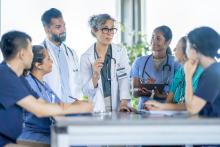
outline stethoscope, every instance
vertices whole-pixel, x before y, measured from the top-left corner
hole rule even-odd
[[[64,44],[63,43],[64,46],[66,55],[69,57],[68,49],[71,54],[73,58],[74,62],[75,66],[74,64],[75,68],[73,68],[73,72],[77,72],[78,71],[78,67],[75,61],[74,55],[72,51],[69,47]],[[43,46],[48,49],[47,47],[46,40],[43,41]]]
[[[165,55],[167,56],[166,63],[163,65],[162,70],[162,79],[164,83],[164,84],[168,85],[169,80],[169,76],[171,72],[171,65],[168,64],[169,59],[169,55]],[[145,69],[148,61],[153,55],[151,55],[153,54],[149,55],[144,64],[143,70],[141,76],[141,82],[144,83],[144,74],[146,74],[150,79],[151,77],[147,72]],[[164,76],[164,72],[167,71],[167,79],[165,80]]]
[[[112,64],[107,63],[107,80],[111,80],[111,77],[112,79],[115,75],[115,73],[112,77],[111,74],[111,69],[109,72],[109,68],[110,70],[112,66],[111,65]],[[100,57],[97,52],[96,47],[96,42],[94,45],[94,58],[96,61],[99,57],[100,59]],[[111,56],[107,55],[109,58],[110,56],[111,61],[113,61],[114,65],[114,70],[116,66],[116,59]],[[112,56],[112,48],[111,43],[109,47],[111,54]],[[110,66],[110,69],[109,67]]]
[[[110,70],[112,66],[111,65],[112,64],[107,63],[107,79],[104,79],[110,81],[112,77],[115,77],[113,76],[115,75],[112,76],[111,71],[110,73],[111,69],[109,72],[109,68]],[[94,58],[96,61],[99,57],[100,59],[100,57],[97,52],[96,47],[96,42],[94,45]],[[114,69],[116,66],[116,59],[111,56],[107,55],[108,56],[109,56],[111,60],[110,59],[110,63],[112,60],[114,63]],[[111,107],[110,105],[111,109],[110,111],[112,111],[112,98],[110,98],[110,103]],[[112,56],[112,46],[110,44],[109,48]],[[109,64],[110,65],[110,69],[109,66]]]
[[[50,102],[50,103],[54,103],[55,102],[55,98],[57,97],[49,88],[44,85],[44,83],[43,83],[36,78],[35,76],[30,73],[30,75],[37,86],[40,93],[44,95],[45,93],[48,98],[49,98]],[[44,89],[44,93],[42,89],[42,87]]]

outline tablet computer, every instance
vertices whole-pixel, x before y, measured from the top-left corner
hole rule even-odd
[[[166,84],[141,84],[142,87],[144,87],[149,90],[156,90],[156,89],[160,92],[162,93],[164,88]]]

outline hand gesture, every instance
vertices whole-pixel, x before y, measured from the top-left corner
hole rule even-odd
[[[155,84],[156,80],[152,78],[148,78],[146,82],[148,84]]]
[[[147,89],[148,88],[142,87],[138,89],[139,94],[143,96],[150,96],[152,93],[152,91]]]
[[[134,112],[134,109],[128,106],[128,104],[127,100],[122,100],[120,103],[119,107],[119,111],[122,112]]]
[[[153,100],[148,100],[150,101],[146,101],[144,104],[144,108],[148,110],[164,110],[164,104]]]
[[[193,75],[198,65],[198,61],[196,60],[188,59],[188,60],[184,65],[184,72],[186,77],[188,78],[192,78]]]
[[[104,60],[103,58],[98,58],[92,66],[93,70],[93,76],[97,78],[99,78],[100,74],[100,72],[103,66]]]
[[[79,100],[77,101],[76,101],[72,104],[78,104],[80,108],[80,112],[84,113],[88,112],[92,112],[93,110],[93,106],[92,102],[83,100]]]

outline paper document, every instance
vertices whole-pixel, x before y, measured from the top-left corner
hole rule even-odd
[[[168,116],[174,116],[181,115],[182,117],[182,115],[186,116],[189,115],[187,111],[179,111],[165,110],[157,111],[159,110],[146,110],[142,109],[144,110],[140,110],[140,113],[143,113],[141,114],[146,113],[151,115],[155,115]]]

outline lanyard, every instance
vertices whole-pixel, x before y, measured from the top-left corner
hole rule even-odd
[[[162,79],[164,83],[164,84],[168,85],[169,79],[169,77],[171,73],[171,65],[168,64],[169,59],[169,55],[167,55],[166,63],[163,65],[162,70]],[[148,61],[150,58],[151,56],[152,58],[152,54],[148,56],[144,64],[143,71],[142,69],[141,79],[140,79],[143,84],[144,82],[144,74],[145,74],[149,77],[147,78],[151,78],[151,77],[147,71],[146,70],[146,66],[148,62]],[[165,78],[164,74],[165,70],[167,73],[167,77]]]
[[[39,80],[32,74],[30,74],[30,75],[34,81],[38,88],[41,94],[43,95],[47,94],[46,95],[49,99],[50,102],[53,103],[55,102],[55,96],[51,90],[47,87]],[[41,87],[43,87],[44,91],[43,91]]]

